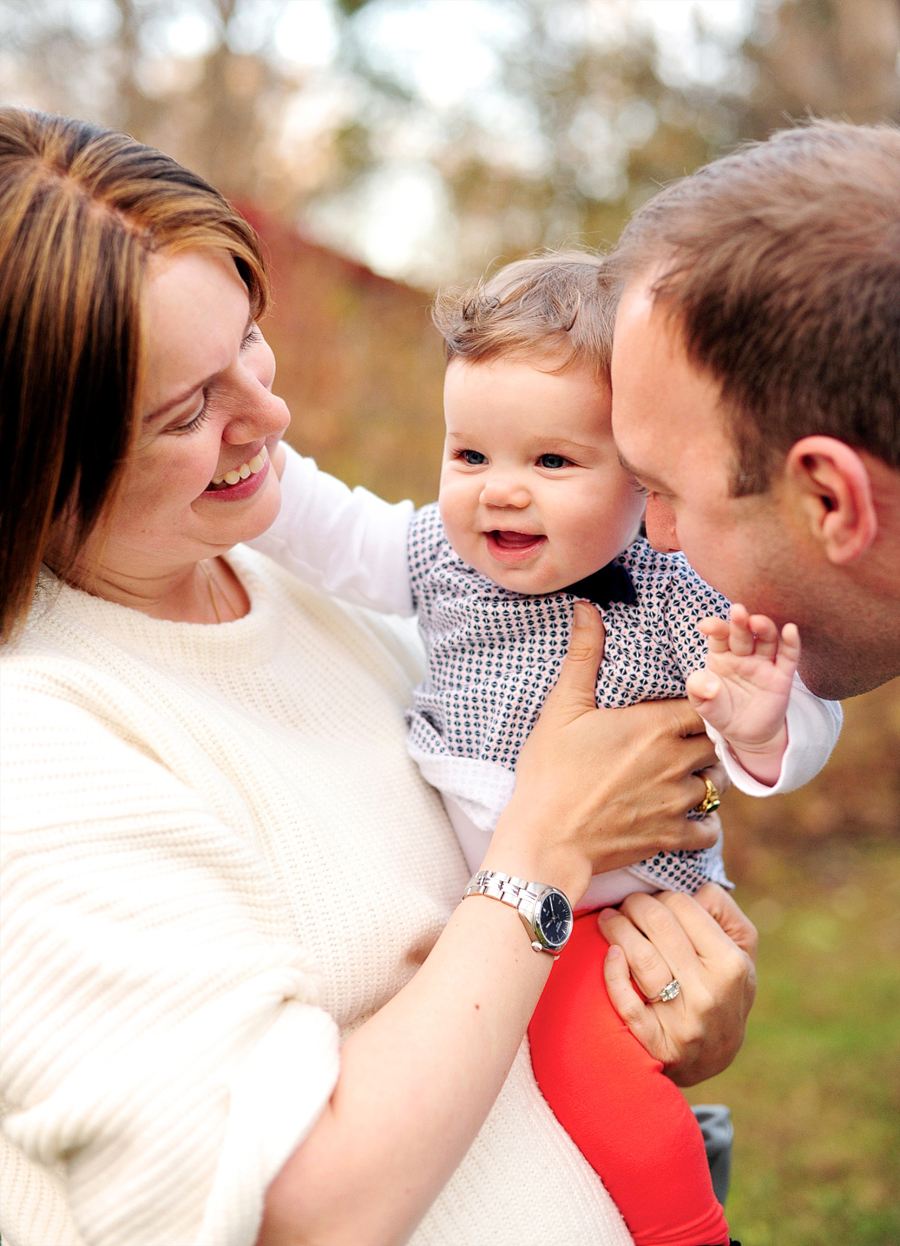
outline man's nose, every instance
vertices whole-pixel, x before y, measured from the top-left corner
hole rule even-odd
[[[530,493],[521,480],[512,473],[502,472],[490,472],[482,487],[479,501],[484,505],[494,507],[511,507],[524,510],[531,502]]]
[[[645,522],[648,540],[656,550],[667,553],[679,551],[680,547],[677,536],[675,515],[672,508],[652,493],[648,497],[645,516]]]

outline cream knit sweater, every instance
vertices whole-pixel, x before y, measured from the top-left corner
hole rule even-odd
[[[403,712],[419,673],[414,646],[388,622],[320,596],[241,547],[229,556],[253,602],[248,617],[220,626],[165,623],[43,579],[23,637],[2,657],[3,960],[0,1231],[5,1246],[252,1246],[267,1185],[316,1120],[339,1075],[339,1040],[400,989],[427,954],[462,891],[467,871],[438,799],[406,756]],[[416,1246],[528,1246],[563,1240],[570,1246],[627,1246],[630,1237],[606,1192],[542,1101],[523,1050],[479,1137],[414,1235]]]

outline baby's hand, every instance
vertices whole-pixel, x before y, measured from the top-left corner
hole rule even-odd
[[[800,652],[799,632],[794,624],[786,624],[781,633],[766,615],[749,615],[745,607],[737,603],[731,607],[729,622],[711,616],[700,621],[697,628],[710,639],[706,667],[690,675],[686,684],[687,697],[699,714],[723,735],[743,767],[759,781],[771,785],[777,781],[787,740],[785,716]]]

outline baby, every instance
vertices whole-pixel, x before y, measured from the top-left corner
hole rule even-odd
[[[517,756],[557,678],[568,643],[575,599],[593,601],[602,612],[607,638],[597,685],[597,704],[612,707],[687,695],[705,719],[727,775],[744,791],[764,795],[802,785],[825,763],[840,729],[840,707],[813,698],[795,675],[800,641],[792,624],[779,633],[771,621],[728,603],[696,576],[682,556],[655,552],[639,534],[645,498],[621,467],[611,433],[609,366],[616,295],[606,259],[570,252],[520,261],[464,294],[439,296],[433,315],[447,347],[446,438],[439,502],[415,512],[410,502],[391,506],[362,489],[351,490],[288,451],[281,513],[274,527],[254,544],[315,585],[358,605],[417,616],[429,659],[410,714],[409,750],[427,780],[440,790],[471,869],[480,866],[497,819],[513,791]],[[571,940],[556,965],[529,1029],[534,1072],[551,1107],[614,1197],[638,1246],[709,1246],[728,1242],[727,1223],[712,1190],[699,1130],[682,1096],[621,1022],[606,996],[602,970],[606,945],[590,912],[638,890],[696,890],[708,880],[730,887],[721,864],[721,836],[714,849],[657,854],[641,863],[595,877],[580,904]],[[714,817],[715,789],[711,785],[693,817]]]

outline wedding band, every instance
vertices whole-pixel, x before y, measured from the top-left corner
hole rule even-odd
[[[702,775],[697,775],[704,780],[706,789],[704,797],[692,810],[702,818],[718,809],[721,803],[720,793],[709,777]]]
[[[681,988],[678,980],[673,980],[661,990],[658,995],[647,1001],[649,1003],[664,1002],[668,1002],[675,999],[680,994]]]

